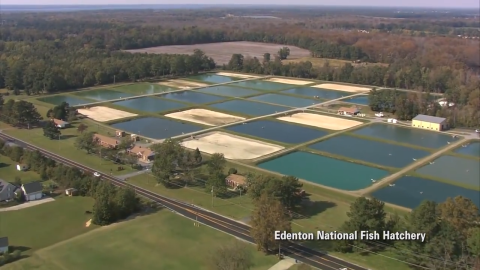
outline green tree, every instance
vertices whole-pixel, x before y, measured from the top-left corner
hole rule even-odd
[[[480,265],[480,227],[474,227],[469,229],[469,235],[467,241],[467,247],[473,259],[474,269],[479,269]]]
[[[91,153],[95,151],[99,146],[97,142],[95,141],[94,136],[94,132],[90,132],[86,133],[83,133],[79,136],[76,139],[74,144],[77,149],[81,149],[87,151],[87,153]]]
[[[176,172],[179,163],[182,159],[185,151],[182,147],[179,142],[171,139],[166,139],[165,141],[159,144],[152,146],[151,149],[156,153],[152,168],[152,173],[156,178],[158,183],[160,183],[166,187],[170,187],[172,184],[170,180]]]
[[[225,156],[221,153],[214,153],[210,158],[208,161],[207,166],[207,170],[209,175],[223,175],[226,164]]]
[[[461,238],[466,239],[468,236],[468,232],[472,225],[476,223],[479,224],[480,220],[480,212],[477,206],[469,199],[461,196],[458,196],[454,198],[448,198],[445,202],[441,203],[437,206],[439,213],[441,219],[448,222],[450,224],[464,237]]]
[[[290,49],[287,47],[282,47],[278,52],[278,56],[279,56],[281,60],[287,59],[287,58],[290,54]]]
[[[198,147],[195,150],[193,155],[194,159],[196,162],[198,164],[202,162],[202,156],[200,151]]]
[[[252,214],[251,225],[252,226],[251,235],[257,246],[258,249],[268,254],[269,250],[276,250],[281,242],[274,239],[275,231],[282,231],[291,232],[291,223],[288,216],[285,212],[283,205],[279,201],[264,194],[259,199],[256,203],[255,209]]]
[[[49,115],[48,116],[48,117],[62,120],[67,120],[69,112],[69,104],[66,102],[62,102],[62,103],[56,106],[51,110]]]
[[[242,71],[243,67],[244,60],[244,56],[241,54],[233,54],[227,66],[228,66],[228,69],[236,71]]]
[[[210,269],[215,270],[247,270],[253,268],[253,255],[248,246],[245,244],[238,241],[234,241],[233,243],[226,245],[220,246],[213,254],[210,259],[211,267]]]
[[[138,210],[139,206],[139,201],[137,197],[136,196],[135,191],[131,188],[119,188],[116,192],[115,197],[115,201],[117,213],[117,217],[120,219],[126,218],[127,217]]]
[[[288,208],[292,208],[301,203],[302,199],[301,192],[301,187],[303,187],[303,183],[300,183],[299,179],[293,176],[284,176],[281,181],[281,183],[278,197],[279,197],[280,201],[284,206]]]
[[[81,134],[88,129],[88,126],[82,123],[80,123],[77,128],[77,132],[81,133]]]
[[[101,226],[111,224],[117,217],[116,215],[118,211],[114,202],[115,194],[115,188],[110,182],[106,181],[100,181],[97,188],[94,198],[95,198],[95,202],[93,207],[92,216],[92,221],[93,223]]]
[[[53,139],[59,139],[61,134],[60,130],[55,124],[53,121],[46,121],[46,122],[43,127],[43,135],[48,138]]]
[[[270,62],[271,58],[271,57],[270,53],[264,53],[263,58],[263,62],[266,63]]]
[[[10,116],[13,118],[13,125],[17,126],[21,126],[29,128],[33,126],[37,126],[40,122],[42,118],[35,107],[32,103],[21,100],[20,101],[14,102],[12,107]]]
[[[215,174],[210,174],[205,184],[205,188],[207,192],[212,192],[214,196],[218,196],[220,194],[224,194],[227,190],[225,175],[222,173],[217,173]]]

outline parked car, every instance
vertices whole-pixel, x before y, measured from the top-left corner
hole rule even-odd
[[[94,175],[96,177],[100,177],[101,176],[99,172],[94,172],[93,176]]]
[[[377,113],[375,113],[375,116],[379,117],[383,117],[385,115],[381,112]]]

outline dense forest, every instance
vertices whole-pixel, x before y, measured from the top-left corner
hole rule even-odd
[[[101,18],[94,19],[91,13],[65,13],[57,15],[5,15],[6,23],[0,30],[0,88],[7,88],[16,93],[24,91],[28,94],[48,93],[121,81],[133,81],[167,75],[184,75],[215,68],[215,62],[200,50],[190,55],[162,55],[130,54],[121,50],[167,45],[194,44],[233,41],[250,41],[283,44],[287,46],[296,46],[310,50],[312,57],[351,60],[361,60],[368,64],[357,67],[347,63],[341,68],[331,67],[328,63],[321,67],[314,67],[310,62],[283,64],[281,59],[263,60],[238,57],[243,52],[231,52],[238,55],[232,61],[242,60],[234,66],[228,65],[224,68],[247,72],[309,78],[371,85],[376,86],[417,90],[422,92],[445,93],[448,100],[456,104],[454,111],[434,112],[443,115],[461,115],[456,119],[457,126],[476,126],[479,122],[480,79],[479,75],[480,63],[479,40],[461,39],[454,37],[428,36],[422,37],[390,33],[384,31],[367,33],[347,30],[318,29],[307,26],[309,20],[301,21],[298,14],[292,13],[289,20],[268,23],[253,20],[247,23],[239,19],[226,20],[210,16],[220,11],[200,11],[187,11],[184,15],[172,13],[161,14],[151,11],[131,11],[103,12]],[[166,22],[161,24],[153,24],[152,14]],[[340,15],[337,22],[348,21],[344,20]],[[129,23],[133,18],[137,18],[135,23]],[[411,95],[412,102],[419,102]],[[468,121],[458,121],[458,119],[472,119]],[[394,22],[403,25],[402,21]],[[374,65],[369,63],[385,63]]]

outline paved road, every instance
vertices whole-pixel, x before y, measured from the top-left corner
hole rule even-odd
[[[250,235],[250,226],[209,211],[204,210],[191,204],[172,199],[149,191],[139,187],[125,182],[115,177],[105,174],[101,174],[102,179],[110,181],[117,186],[123,187],[127,186],[133,188],[137,194],[156,202],[173,212],[226,233],[251,243],[255,243]],[[295,242],[286,242],[280,246],[283,254],[298,260],[306,264],[325,270],[337,270],[343,268],[350,270],[367,270],[367,269],[309,248]],[[26,149],[39,151],[47,157],[51,158],[68,166],[75,167],[87,172],[93,173],[95,170],[46,150],[20,140],[16,140],[15,138],[0,132],[0,138],[7,140],[15,140],[16,143]]]

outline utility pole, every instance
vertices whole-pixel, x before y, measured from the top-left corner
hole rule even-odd
[[[116,81],[116,75],[114,75],[114,82],[113,82],[115,85]]]
[[[279,243],[279,250],[278,257],[280,261],[281,259],[281,243]]]

